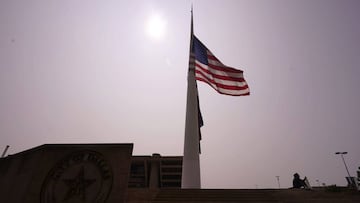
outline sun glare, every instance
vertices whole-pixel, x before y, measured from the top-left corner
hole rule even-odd
[[[148,20],[146,26],[146,31],[149,36],[154,39],[158,40],[163,38],[165,34],[166,28],[166,21],[159,15],[152,15]]]

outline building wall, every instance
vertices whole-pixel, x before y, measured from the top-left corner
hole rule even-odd
[[[13,155],[8,156],[0,159],[0,202],[22,203],[23,202],[35,203],[78,202],[124,202],[128,186],[131,159],[133,144],[63,144],[61,145],[44,145]]]

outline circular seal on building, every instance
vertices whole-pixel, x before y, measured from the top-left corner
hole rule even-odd
[[[103,156],[98,152],[87,150],[72,153],[61,160],[50,170],[43,184],[41,191],[41,203],[55,203],[62,202],[71,203],[80,202],[84,203],[97,202],[105,202],[111,190],[113,179],[113,174],[112,169]]]

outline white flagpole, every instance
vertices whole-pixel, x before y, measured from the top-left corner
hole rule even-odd
[[[184,147],[184,151],[182,167],[182,188],[192,188],[199,189],[201,188],[200,173],[199,145],[199,141],[198,108],[197,97],[198,93],[197,88],[195,77],[195,59],[192,53],[193,39],[193,13],[191,8],[191,29],[190,52],[189,62],[188,81],[187,96],[186,113],[185,132]]]

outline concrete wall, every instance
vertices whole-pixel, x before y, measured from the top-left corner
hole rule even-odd
[[[13,203],[22,202],[36,203],[41,202],[45,203],[68,202],[124,202],[126,195],[133,144],[55,144],[53,145],[44,145],[13,155],[0,159],[0,202],[9,202]]]

